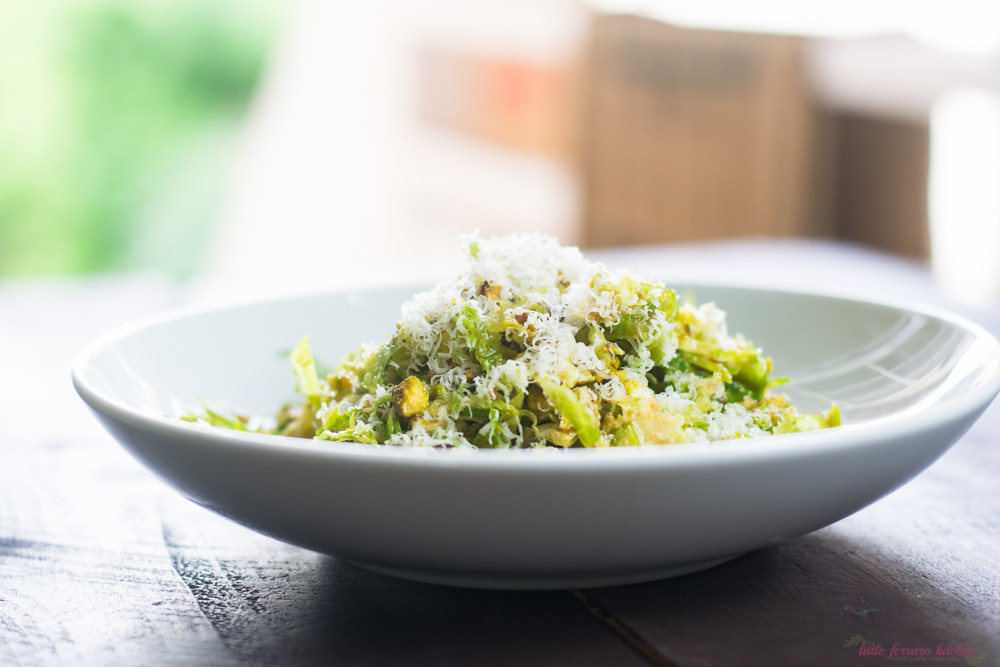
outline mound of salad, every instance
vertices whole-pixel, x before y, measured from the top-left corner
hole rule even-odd
[[[772,361],[741,334],[728,334],[724,313],[713,304],[681,303],[673,290],[624,270],[613,271],[586,259],[576,247],[561,247],[556,240],[531,233],[497,238],[462,237],[465,268],[461,275],[405,302],[395,333],[382,344],[362,346],[321,378],[306,336],[290,355],[302,401],[284,406],[271,423],[207,409],[183,418],[225,427],[322,440],[419,446],[493,448],[612,447],[709,441],[813,430],[841,424],[836,404],[822,414],[799,414],[784,395],[770,391],[787,380],[771,377]]]

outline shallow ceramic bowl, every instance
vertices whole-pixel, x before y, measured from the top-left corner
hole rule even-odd
[[[114,437],[147,467],[191,500],[264,534],[385,573],[422,581],[497,588],[552,588],[606,585],[657,579],[694,571],[833,523],[889,493],[926,468],[968,429],[1000,390],[1000,344],[977,325],[940,311],[822,295],[725,286],[694,285],[680,288],[701,302],[712,300],[728,312],[731,330],[744,332],[774,358],[776,374],[795,378],[785,391],[804,411],[825,410],[834,399],[840,405],[845,425],[837,429],[711,444],[569,451],[447,451],[311,441],[210,428],[171,418],[200,400],[266,415],[294,396],[294,379],[285,354],[307,332],[319,359],[335,361],[361,343],[386,339],[412,289],[309,296],[162,317],[112,334],[90,345],[72,369],[75,388]]]

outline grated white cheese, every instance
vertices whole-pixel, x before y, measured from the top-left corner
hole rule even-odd
[[[510,315],[525,318],[524,326],[532,332],[527,351],[518,359],[509,361],[476,378],[476,392],[484,396],[506,387],[526,388],[529,383],[543,377],[558,379],[581,370],[608,372],[607,366],[595,354],[593,348],[576,340],[578,329],[589,321],[617,322],[622,312],[637,305],[638,297],[632,293],[627,300],[616,299],[615,291],[606,288],[635,277],[624,271],[609,273],[603,265],[586,260],[577,248],[561,246],[555,239],[536,234],[522,234],[484,241],[474,234],[462,238],[466,261],[462,277],[415,296],[403,306],[400,330],[414,349],[427,356],[427,364],[436,381],[451,387],[457,387],[465,373],[476,373],[476,366],[454,367],[456,356],[454,330],[466,337],[469,333],[459,313],[470,305],[480,317],[487,318],[495,314],[496,304],[482,293],[483,285],[499,287],[499,298],[509,302],[523,302],[509,310]],[[646,351],[639,368],[649,368],[651,364]]]

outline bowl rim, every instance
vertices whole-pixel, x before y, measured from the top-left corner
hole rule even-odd
[[[935,426],[985,410],[1000,391],[1000,363],[992,376],[967,392],[914,413],[902,412],[825,430],[708,442],[616,448],[534,449],[448,449],[321,441],[268,434],[234,431],[188,422],[135,408],[98,391],[88,377],[88,367],[101,350],[132,335],[170,322],[204,315],[299,300],[380,293],[423,291],[425,285],[407,286],[401,285],[355,290],[313,290],[258,299],[241,299],[218,303],[205,303],[170,309],[118,327],[91,341],[78,353],[72,365],[71,378],[76,391],[91,409],[121,423],[162,436],[188,438],[238,453],[283,454],[292,457],[323,457],[359,459],[419,467],[537,471],[647,467],[651,465],[677,467],[727,464],[773,460],[778,458],[819,456],[893,439],[915,436]],[[992,349],[992,354],[1000,360],[1000,342],[989,330],[968,318],[939,307],[906,298],[863,295],[851,291],[799,289],[749,283],[739,284],[670,278],[682,287],[719,288],[821,298],[869,305],[931,317],[963,330]]]

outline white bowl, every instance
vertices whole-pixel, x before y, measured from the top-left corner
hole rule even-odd
[[[941,311],[823,295],[697,284],[680,289],[728,310],[731,330],[743,332],[775,359],[776,374],[795,379],[785,390],[805,411],[824,409],[836,399],[846,424],[838,429],[709,444],[569,451],[449,451],[321,442],[216,429],[168,417],[201,400],[268,415],[294,396],[294,377],[284,353],[308,332],[319,360],[335,361],[361,343],[386,339],[412,289],[308,296],[162,317],[103,337],[81,353],[72,371],[75,388],[114,437],[141,462],[191,500],[262,533],[381,572],[422,581],[497,588],[561,588],[645,581],[690,572],[828,525],[888,494],[927,467],[966,431],[1000,390],[1000,344],[979,326]]]

